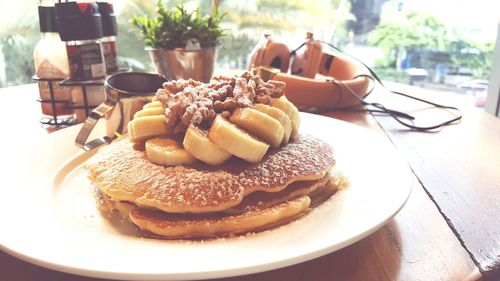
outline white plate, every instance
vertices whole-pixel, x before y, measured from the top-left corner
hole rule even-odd
[[[84,153],[74,146],[73,141],[80,126],[67,129],[48,135],[42,142],[30,144],[24,157],[29,161],[17,161],[12,173],[7,174],[1,192],[2,200],[0,216],[1,225],[0,238],[2,250],[29,262],[56,270],[94,277],[137,280],[205,279],[240,275],[270,270],[302,262],[333,252],[357,241],[378,229],[397,213],[407,200],[411,189],[411,173],[407,165],[397,154],[388,141],[369,131],[339,120],[303,113],[301,132],[313,134],[330,142],[336,154],[337,165],[350,180],[351,186],[339,192],[328,201],[301,219],[279,228],[241,237],[200,242],[166,241],[138,237],[133,227],[104,217],[97,210],[83,164],[92,153]]]

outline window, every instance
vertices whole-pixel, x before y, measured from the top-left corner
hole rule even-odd
[[[247,67],[249,53],[264,33],[270,33],[278,40],[286,43],[292,48],[301,45],[307,31],[312,31],[316,38],[332,43],[371,66],[384,79],[431,89],[437,92],[450,91],[469,97],[476,106],[484,106],[489,85],[493,51],[497,34],[499,2],[484,0],[439,0],[314,0],[310,1],[286,0],[220,0],[220,10],[227,13],[223,22],[228,34],[221,40],[218,50],[217,69],[243,69]],[[32,0],[19,0],[7,16],[0,18],[0,87],[31,82],[33,71],[32,50],[39,37],[37,8]],[[119,57],[121,65],[136,70],[153,70],[152,66],[139,34],[128,22],[133,15],[154,14],[156,1],[127,0],[123,1],[112,1],[117,15],[119,32],[117,43]],[[202,13],[209,13],[212,0],[182,1],[164,1],[169,8],[182,3],[192,8],[199,6]],[[6,6],[8,0],[0,0]]]

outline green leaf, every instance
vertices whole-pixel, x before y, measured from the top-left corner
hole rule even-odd
[[[187,11],[184,6],[180,5],[171,10],[167,10],[161,0],[157,0],[157,15],[151,19],[146,16],[134,16],[130,22],[132,26],[136,26],[141,32],[144,42],[147,46],[171,49],[184,47],[188,39],[195,38],[199,41],[202,47],[213,46],[218,39],[224,35],[224,30],[219,26],[222,19],[227,13],[220,15],[217,6],[213,15],[202,16],[199,8],[191,12]]]

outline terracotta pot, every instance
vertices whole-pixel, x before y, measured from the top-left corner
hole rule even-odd
[[[176,49],[163,49],[145,48],[149,53],[153,63],[157,72],[168,80],[177,79],[192,79],[204,82],[209,82],[213,74],[216,55],[216,50],[215,46],[210,48],[204,48],[200,50],[193,51],[180,48]]]

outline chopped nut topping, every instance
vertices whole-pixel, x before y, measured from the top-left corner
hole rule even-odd
[[[191,79],[187,80],[176,80],[167,82],[163,84],[163,89],[159,89],[156,94],[156,99],[160,101],[165,109],[166,123],[169,128],[174,130],[175,133],[183,133],[191,123],[197,125],[205,127],[209,127],[215,118],[217,113],[224,113],[224,115],[230,115],[236,108],[249,107],[254,103],[260,103],[269,104],[271,98],[278,98],[283,95],[283,90],[285,86],[284,82],[272,80],[265,82],[258,76],[246,72],[239,77],[219,76],[213,77],[209,83],[205,84]]]

